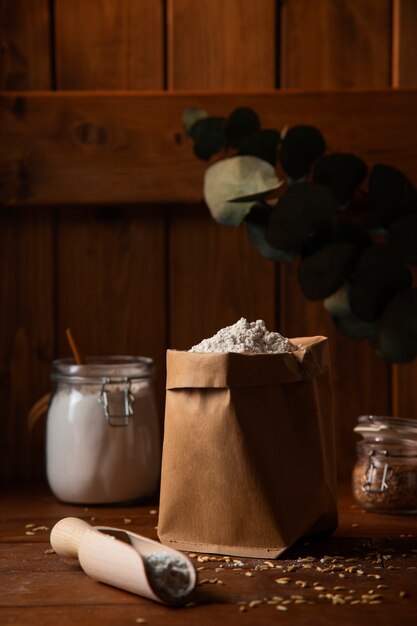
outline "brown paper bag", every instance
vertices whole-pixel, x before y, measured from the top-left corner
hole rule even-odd
[[[334,529],[337,525],[336,480],[331,379],[327,340],[324,336],[291,340],[306,347],[305,351],[283,354],[194,353],[169,350],[167,354],[167,389],[158,535],[162,543],[178,549],[250,557],[276,557],[300,538],[306,535]]]

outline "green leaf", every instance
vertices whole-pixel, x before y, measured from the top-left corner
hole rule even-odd
[[[334,243],[326,246],[316,253],[307,257],[301,261],[297,269],[297,273],[300,285],[305,296],[311,300],[320,300],[328,297],[343,286],[350,272],[351,267],[357,248],[354,244],[344,243]]]
[[[314,181],[326,186],[332,191],[336,198],[339,205],[342,206],[351,199],[357,187],[365,180],[367,173],[367,167],[364,161],[355,155],[348,153],[333,153],[335,154],[326,155],[317,161],[314,167],[313,176]]]
[[[299,252],[302,248],[304,240],[308,235],[322,227],[331,220],[337,209],[336,199],[327,188],[315,183],[297,183],[289,187],[280,198],[272,214],[270,223],[267,230],[267,239],[270,244],[278,249],[293,252]]]
[[[389,228],[389,232],[390,242],[394,249],[404,256],[407,261],[413,265],[417,265],[417,213],[403,217],[391,224]]]
[[[250,241],[261,254],[268,259],[275,262],[290,262],[295,257],[291,253],[278,250],[269,244],[265,238],[266,226],[252,222],[245,222]]]
[[[324,138],[322,134],[317,128],[307,125],[300,125],[290,128],[282,139],[280,153],[280,159],[283,169],[293,180],[297,180],[305,176],[309,171],[313,163],[324,154],[326,146]]]
[[[360,319],[371,323],[377,320],[389,302],[396,293],[410,286],[412,278],[409,270],[403,259],[396,253],[387,247],[379,244],[375,244],[365,249],[358,261],[352,280],[352,284],[350,292],[350,305],[353,313]]]
[[[335,325],[341,334],[349,338],[360,340],[367,339],[371,339],[375,337],[377,328],[375,324],[362,321],[353,314],[350,308],[349,301],[349,284],[345,283],[340,289],[324,300],[324,306],[331,316]]]
[[[196,108],[190,107],[185,109],[182,116],[182,123],[187,133],[191,136],[190,133],[192,126],[198,121],[205,118],[209,117],[209,113],[207,111]]]
[[[360,225],[342,218],[335,217],[331,222],[326,224],[320,229],[309,234],[304,241],[301,251],[301,256],[304,257],[316,252],[326,245],[339,242],[352,243],[356,244],[358,247],[363,248],[371,244],[372,239],[368,231]]]
[[[249,108],[245,107],[241,107],[234,110],[229,116],[225,124],[225,135],[227,141],[230,146],[239,148],[246,139],[255,133],[260,130],[260,122],[259,117],[256,112]]]
[[[194,140],[195,143],[194,148],[195,155],[202,160],[208,160],[215,154],[225,147],[224,123],[224,118],[220,117],[206,117],[195,122],[190,130],[190,135]]]
[[[271,189],[276,188],[279,183],[275,170],[269,163],[252,156],[236,156],[216,162],[205,171],[204,186],[204,198],[214,219],[222,224],[232,226],[239,225],[250,210],[255,201],[239,202],[233,202],[229,200],[248,195],[269,193]]]
[[[389,302],[378,324],[378,335],[376,348],[380,355],[393,362],[404,363],[412,361],[417,355],[417,288],[411,288],[400,292]]]
[[[278,131],[270,129],[263,129],[255,133],[243,142],[239,151],[239,155],[247,155],[256,156],[263,159],[273,165],[275,165],[278,157],[278,148],[280,137]]]
[[[370,175],[369,184],[369,190],[373,205],[373,219],[376,225],[388,226],[394,221],[408,214],[417,212],[417,190],[408,178],[399,169],[382,164],[378,164],[373,167]]]

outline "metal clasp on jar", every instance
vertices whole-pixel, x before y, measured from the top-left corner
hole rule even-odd
[[[133,414],[133,405],[136,399],[130,390],[131,380],[126,376],[122,381],[115,381],[108,378],[103,380],[101,391],[98,400],[103,406],[105,415],[110,426],[126,426],[130,423],[130,418]],[[110,385],[115,385],[116,383],[119,387],[124,384],[123,390],[112,391],[107,387]]]
[[[388,450],[376,450],[374,449],[369,452],[369,465],[364,477],[363,489],[368,493],[384,493],[388,488],[388,484],[393,475],[393,471],[389,464],[385,462],[381,475],[380,484],[378,484],[377,479],[378,469],[373,460],[374,455],[380,455],[389,456]]]

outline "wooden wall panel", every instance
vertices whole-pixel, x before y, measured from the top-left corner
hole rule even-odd
[[[417,86],[417,3],[413,0],[394,0],[393,50],[393,87],[400,87],[404,85]],[[417,359],[411,363],[393,366],[393,399],[392,414],[402,417],[417,419]],[[417,287],[417,268],[413,267],[413,285]]]
[[[57,85],[59,89],[156,89],[164,87],[164,27],[163,0],[88,0],[56,0],[56,41]]]
[[[170,323],[169,346],[176,348],[187,348],[225,326],[233,323],[243,315],[251,319],[262,317],[271,328],[274,324],[275,312],[275,274],[273,265],[254,252],[243,228],[227,229],[213,222],[206,208],[198,208],[194,212],[174,213],[170,227],[169,261],[170,273]],[[275,1],[261,0],[255,4],[237,0],[168,0],[168,44],[169,56],[168,85],[169,89],[250,89],[273,86],[275,78]]]
[[[30,434],[28,430],[28,413],[32,405],[49,387],[50,363],[54,353],[53,254],[53,221],[42,208],[33,209],[29,214],[22,208],[14,207],[7,209],[3,207],[0,212],[0,394],[1,417],[0,438],[0,481],[33,480],[44,475],[44,449],[41,429]],[[52,84],[50,52],[49,0],[0,0],[0,89],[27,90],[50,89]],[[10,166],[11,177],[0,195],[0,203],[9,193],[20,189],[21,198],[25,196],[28,181],[26,156],[22,156],[19,163],[11,164],[8,158],[13,141],[5,149],[6,170]],[[16,114],[21,113],[18,106]]]
[[[65,327],[71,327],[83,353],[89,355],[125,354],[150,356],[155,359],[158,369],[157,387],[159,400],[159,408],[162,409],[163,372],[166,318],[165,285],[165,250],[164,214],[155,209],[142,209],[139,215],[135,208],[79,208],[61,209],[57,242],[58,309],[57,330],[58,353],[63,356],[70,354],[65,338]]]
[[[389,85],[391,70],[391,0],[367,0],[360,2],[324,0],[318,4],[307,0],[292,0],[282,4],[281,41],[281,87],[313,88],[320,89],[342,87],[381,87]],[[351,432],[359,414],[390,414],[390,367],[377,357],[366,343],[343,338],[334,327],[330,317],[320,303],[309,303],[302,294],[296,276],[296,262],[287,267],[283,266],[281,274],[281,307],[283,332],[289,336],[322,333],[330,338],[335,396],[336,431],[338,455],[338,470],[340,479],[347,479],[350,475],[355,456],[355,435]],[[326,135],[333,151],[347,151],[346,146],[337,143],[331,133]],[[351,132],[364,132],[349,117],[341,116],[339,121],[350,120]]]
[[[53,226],[46,212],[40,209],[27,213],[23,208],[3,209],[0,213],[0,379],[1,426],[0,431],[0,481],[35,479],[44,474],[43,442],[38,437],[30,436],[28,429],[28,412],[34,402],[49,389],[49,374],[54,345],[54,310],[52,294],[53,278]]]
[[[49,89],[51,85],[50,31],[49,0],[0,0],[0,89],[27,90],[36,90]]]
[[[391,0],[321,0],[317,2],[309,0],[284,0],[282,4],[281,21],[281,86],[307,89],[366,86],[368,88],[389,85],[391,67]]]
[[[417,86],[417,3],[413,0],[393,0],[393,50],[392,87],[405,86]]]
[[[168,84],[171,89],[262,89],[275,87],[275,71],[276,63],[275,52],[276,2],[269,0],[258,0],[251,2],[242,0],[167,0]]]
[[[59,257],[57,304],[58,316],[58,345],[60,354],[68,351],[63,338],[66,325],[72,326],[85,354],[101,354],[122,353],[149,356],[155,359],[158,369],[157,389],[159,409],[162,413],[164,397],[164,351],[166,343],[165,260],[165,214],[157,209],[120,207],[85,210],[78,207],[60,211],[57,250]],[[163,37],[163,0],[94,0],[88,3],[81,0],[59,0],[56,4],[56,33],[57,83],[60,89],[102,89],[162,89],[164,80]],[[88,123],[77,127],[76,134],[87,152],[93,151],[96,159],[104,155],[111,173],[116,171],[122,155],[130,141],[131,128],[127,125],[117,130],[107,125],[108,117],[98,123],[95,112]],[[88,186],[101,187],[107,177],[96,172]],[[122,177],[115,185],[124,196],[124,187],[131,183]],[[132,119],[133,128],[138,114],[137,109]],[[102,141],[103,131],[108,139]],[[140,187],[140,176],[135,183]],[[116,108],[118,117],[122,112]]]

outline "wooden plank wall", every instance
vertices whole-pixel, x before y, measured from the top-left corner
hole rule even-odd
[[[214,224],[203,205],[168,208],[164,206],[80,205],[75,206],[2,208],[0,214],[0,307],[0,402],[3,425],[0,431],[0,476],[3,481],[35,479],[43,474],[43,447],[28,438],[25,419],[30,405],[47,390],[51,358],[68,353],[62,334],[69,323],[87,353],[131,352],[153,356],[160,367],[157,385],[161,413],[163,404],[164,354],[166,346],[184,348],[240,317],[260,318],[289,335],[324,333],[331,338],[335,383],[340,478],[348,478],[354,457],[353,425],[359,413],[396,413],[417,418],[417,397],[412,384],[417,364],[391,368],[377,359],[364,343],[345,340],[335,332],[322,306],[305,302],[296,285],[294,266],[279,268],[260,257],[249,244],[243,229],[228,229]],[[7,90],[153,90],[157,89],[226,91],[280,88],[319,89],[417,86],[416,3],[412,0],[256,0],[89,0],[0,0],[0,86]],[[85,128],[86,150],[92,149],[95,127]],[[328,138],[332,149],[343,149]]]

